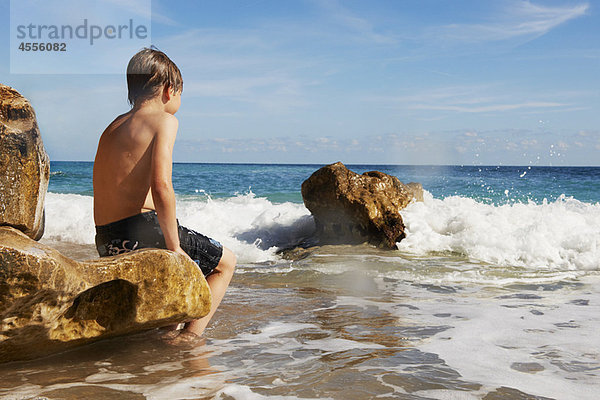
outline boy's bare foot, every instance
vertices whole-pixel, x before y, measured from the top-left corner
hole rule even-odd
[[[169,336],[169,338],[163,337],[163,339],[167,344],[175,346],[186,345],[200,345],[205,343],[205,339],[189,331],[184,329],[185,330],[174,331],[177,333],[172,337]]]
[[[173,339],[179,335],[180,331],[175,329],[176,330],[173,330],[161,329],[162,332],[160,334],[160,339],[164,341],[168,341]]]
[[[175,338],[180,332],[180,330],[184,328],[185,324],[183,323],[177,323],[170,325],[159,328],[159,338],[163,340],[169,340]]]

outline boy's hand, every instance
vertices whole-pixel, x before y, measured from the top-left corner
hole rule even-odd
[[[177,247],[174,251],[177,253],[184,255],[189,259],[193,261],[189,255],[180,247]]]

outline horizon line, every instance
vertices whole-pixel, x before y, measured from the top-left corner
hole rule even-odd
[[[363,162],[357,163],[354,162],[348,163],[341,161],[326,163],[309,163],[277,162],[268,163],[262,162],[207,162],[185,161],[174,161],[173,164],[194,164],[217,165],[280,165],[303,166],[324,166],[334,164],[337,162],[341,162],[345,165],[356,166],[371,165],[380,166],[403,166],[412,167],[416,166],[425,167],[533,167],[573,168],[600,168],[600,164],[594,165],[561,165],[539,164],[534,165],[500,164],[404,164],[382,163],[367,163]],[[50,160],[50,162],[69,162],[92,163],[95,161],[83,160]]]

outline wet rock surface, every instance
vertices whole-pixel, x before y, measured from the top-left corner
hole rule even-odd
[[[106,258],[79,262],[66,257],[54,249],[32,240],[16,229],[0,226],[0,362],[34,358],[100,339],[159,327],[177,322],[199,318],[207,314],[210,308],[210,290],[202,274],[194,262],[177,253],[156,249],[146,249]]]
[[[42,237],[44,228],[44,219],[43,206],[49,178],[49,159],[43,145],[36,119],[35,113],[29,101],[12,88],[5,85],[0,84],[0,226],[12,226],[22,231],[33,239],[38,240]]]
[[[360,175],[346,168],[344,164],[338,162],[321,168],[311,175],[302,185],[302,194],[305,206],[310,210],[314,218],[320,244],[355,244],[368,242],[382,248],[395,249],[397,243],[405,237],[404,226],[400,212],[404,208],[413,200],[423,200],[423,187],[417,183],[404,184],[396,177],[377,171],[366,172]]]

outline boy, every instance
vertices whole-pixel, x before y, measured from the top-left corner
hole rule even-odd
[[[128,112],[119,116],[106,128],[99,141],[93,172],[94,202],[94,216],[96,227],[96,246],[100,256],[108,256],[147,247],[164,248],[190,257],[201,269],[211,289],[212,305],[209,314],[203,318],[186,323],[179,336],[201,335],[220,303],[232,277],[236,261],[234,254],[218,242],[179,225],[176,219],[175,196],[172,184],[172,153],[179,123],[174,115],[180,106],[183,83],[179,69],[164,53],[152,48],[146,48],[134,55],[127,66],[128,99],[133,108]]]

